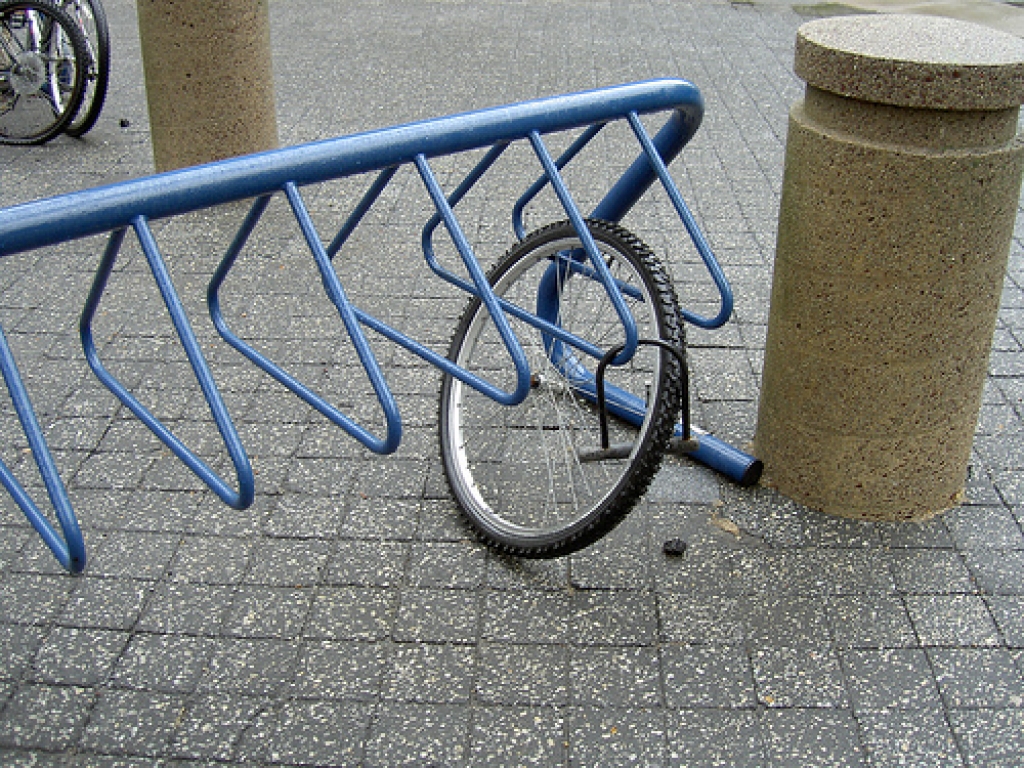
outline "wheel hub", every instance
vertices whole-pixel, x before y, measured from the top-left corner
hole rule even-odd
[[[24,51],[17,55],[10,71],[10,85],[18,95],[27,96],[38,92],[44,85],[46,81],[46,68],[44,60],[38,52],[32,51]]]

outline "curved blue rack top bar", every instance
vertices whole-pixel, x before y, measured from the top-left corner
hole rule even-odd
[[[678,145],[680,149],[698,129],[703,115],[703,99],[697,87],[685,80],[660,79],[540,99],[370,131],[226,160],[35,201],[0,210],[0,256],[124,228],[139,216],[154,220],[279,191],[288,183],[301,186],[413,162],[419,154],[429,158],[462,152],[520,139],[534,131],[545,133],[566,130],[626,117],[631,111],[640,114],[671,110],[678,111]]]

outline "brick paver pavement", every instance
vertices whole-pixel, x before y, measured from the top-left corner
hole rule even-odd
[[[0,312],[87,536],[92,563],[80,578],[63,574],[10,500],[0,499],[0,764],[7,766],[616,766],[1020,766],[1024,749],[1024,245],[1014,241],[964,506],[927,524],[875,525],[823,517],[764,489],[738,489],[701,467],[670,459],[628,521],[598,545],[561,561],[517,562],[498,557],[470,540],[444,485],[435,443],[437,374],[402,353],[383,354],[407,421],[407,440],[391,458],[372,457],[213,338],[208,323],[199,328],[257,471],[258,500],[247,512],[231,511],[187,471],[88,374],[77,343],[76,319],[100,250],[96,240],[6,259],[0,272]],[[796,28],[826,6],[706,0],[312,0],[271,2],[279,127],[286,145],[501,103],[659,76],[685,76],[702,88],[707,109],[704,125],[673,168],[737,291],[735,318],[723,331],[689,333],[696,421],[738,445],[754,434],[788,109],[803,91],[790,66]],[[0,147],[0,206],[145,174],[152,170],[134,3],[106,0],[114,41],[113,89],[100,123],[83,142],[62,138],[39,148]],[[259,253],[235,279],[250,333],[339,401],[360,408],[367,400],[346,375],[345,352],[317,299],[293,223],[272,213]],[[119,268],[97,324],[105,357],[148,405],[225,466],[137,255]],[[366,224],[341,272],[354,296],[443,349],[462,304],[431,296],[411,300],[424,194],[408,173]],[[161,226],[175,279],[196,305],[236,209]],[[483,251],[497,256],[511,243],[502,193],[521,183],[513,168],[483,193],[464,220]],[[632,222],[670,263],[681,295],[697,305],[708,293],[656,203]],[[28,483],[33,476],[7,404],[2,406],[3,457]],[[338,183],[312,196],[317,216],[341,217],[351,187]],[[679,536],[689,543],[684,558],[665,558],[661,542]]]

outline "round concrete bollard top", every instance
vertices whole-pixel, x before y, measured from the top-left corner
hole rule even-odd
[[[804,23],[797,32],[794,71],[810,86],[853,99],[892,106],[957,111],[984,111],[1017,108],[1024,102],[1024,39],[974,23],[934,16],[899,14],[837,16]]]

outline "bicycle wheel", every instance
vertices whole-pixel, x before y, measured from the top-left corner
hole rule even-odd
[[[63,7],[79,25],[84,32],[89,58],[89,65],[86,75],[82,102],[77,113],[65,129],[65,133],[76,138],[83,136],[94,127],[102,110],[108,90],[110,70],[110,35],[105,11],[100,0],[65,0]]]
[[[606,388],[646,410],[637,427],[624,420],[609,421],[611,443],[620,449],[593,460],[601,443],[593,383],[598,361],[506,314],[530,361],[532,389],[524,402],[514,407],[502,406],[449,374],[443,377],[439,414],[441,455],[449,485],[475,533],[490,546],[509,555],[540,558],[565,555],[593,543],[617,525],[645,491],[658,468],[682,404],[683,370],[675,356],[655,346],[641,346],[628,364],[607,367]],[[581,241],[570,222],[560,222],[534,232],[512,248],[488,275],[497,295],[519,307],[557,322],[563,328],[607,351],[625,340],[623,328],[605,288],[587,267],[580,267]],[[652,252],[627,230],[607,222],[589,221],[587,225],[637,324],[640,338],[666,341],[682,352],[683,334],[675,293],[668,275]],[[475,297],[460,320],[451,343],[449,359],[497,385],[512,389],[514,373],[496,328],[485,306]]]
[[[41,144],[59,134],[72,118],[80,105],[84,84],[87,54],[83,33],[66,12],[44,0],[14,0],[0,3],[0,143],[15,144]]]

